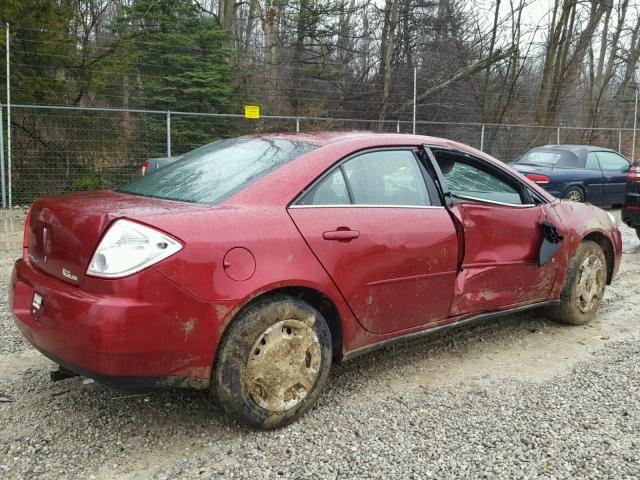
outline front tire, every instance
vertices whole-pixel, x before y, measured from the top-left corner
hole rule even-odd
[[[583,241],[578,247],[568,266],[564,285],[560,297],[561,304],[550,309],[550,316],[555,320],[562,323],[573,325],[582,325],[593,319],[601,305],[606,285],[607,268],[605,256],[601,248],[597,243],[590,241]]]
[[[575,202],[584,203],[585,199],[585,195],[582,189],[578,187],[570,187],[565,193],[563,198],[567,200],[573,201]]]
[[[332,343],[330,331],[321,313],[304,301],[285,295],[277,295],[258,301],[239,314],[227,331],[219,349],[211,386],[214,394],[228,412],[242,422],[263,429],[279,428],[293,422],[307,411],[318,398],[326,384],[332,361]]]

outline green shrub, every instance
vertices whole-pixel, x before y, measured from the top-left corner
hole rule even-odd
[[[99,189],[101,185],[100,179],[94,176],[87,176],[80,178],[73,181],[70,187],[70,190],[75,192],[80,191],[90,191]]]

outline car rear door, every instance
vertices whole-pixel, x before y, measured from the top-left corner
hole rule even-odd
[[[463,252],[460,271],[457,278],[450,316],[455,316],[538,302],[546,299],[555,278],[556,264],[553,260],[538,267],[538,256],[543,237],[541,224],[546,218],[541,204],[535,204],[526,185],[511,175],[481,159],[453,150],[440,150],[434,148],[428,151],[438,170],[438,175],[445,194],[449,199],[450,211],[461,225],[463,233]]]
[[[458,240],[452,219],[441,203],[434,183],[419,160],[417,150],[409,148],[364,151],[346,159],[328,171],[289,208],[289,214],[312,250],[336,284],[360,323],[368,330],[375,333],[390,333],[424,325],[447,317],[452,299],[457,266]]]
[[[626,186],[626,179],[630,166],[630,162],[620,155],[611,151],[598,151],[596,154],[600,164],[603,174],[604,181],[603,196],[602,204],[609,205],[622,204],[624,201],[624,194]]]

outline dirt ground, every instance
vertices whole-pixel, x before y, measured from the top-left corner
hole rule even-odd
[[[433,470],[436,476],[503,477],[548,475],[552,477],[594,476],[594,467],[552,460],[554,454],[536,451],[562,437],[547,416],[548,400],[536,399],[538,390],[566,401],[574,379],[604,366],[614,370],[621,361],[617,344],[632,349],[640,334],[640,275],[640,242],[633,231],[621,224],[625,252],[620,272],[608,290],[598,319],[583,327],[570,327],[553,324],[540,312],[522,314],[417,340],[370,354],[333,369],[328,389],[314,409],[295,425],[275,432],[255,432],[235,424],[202,392],[168,392],[140,395],[122,393],[79,378],[52,383],[48,376],[54,365],[22,340],[10,316],[6,287],[14,259],[21,253],[23,210],[0,213],[0,381],[0,396],[12,401],[0,402],[0,478],[222,478],[255,476],[263,478],[373,478],[387,471],[386,477],[423,478]],[[531,460],[504,459],[505,470],[492,471],[491,454],[462,451],[458,460],[446,425],[467,416],[468,401],[486,395],[496,408],[519,404],[524,398],[537,410],[535,422],[549,421],[550,427],[533,440]],[[614,424],[602,426],[598,438],[608,438],[626,453],[603,475],[640,475],[637,456],[639,435]],[[409,445],[427,441],[421,455],[432,459],[424,464],[407,454],[390,454],[384,436]],[[472,443],[478,432],[500,430],[493,418],[486,418],[471,432],[463,425],[456,427]],[[570,394],[586,396],[600,390],[596,376]],[[601,393],[615,405],[626,402],[624,387]],[[429,428],[414,433],[415,416],[433,414]],[[368,423],[394,418],[394,423],[384,423],[366,444]],[[590,454],[598,464],[609,465],[597,450]],[[439,471],[436,452],[446,461]],[[406,437],[397,438],[398,430],[406,431]],[[515,408],[515,415],[531,415]],[[309,465],[292,467],[305,459]],[[638,357],[631,359],[636,370]],[[609,210],[618,218],[619,210]]]

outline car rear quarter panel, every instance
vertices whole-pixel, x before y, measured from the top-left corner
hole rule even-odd
[[[212,302],[215,306],[215,318],[211,319],[218,326],[218,335],[213,341],[212,348],[217,344],[225,328],[239,310],[254,298],[273,290],[288,287],[302,287],[315,290],[326,296],[336,306],[342,321],[342,336],[346,341],[359,333],[361,327],[332,281],[303,239],[283,207],[240,207],[218,208],[186,214],[180,217],[170,216],[150,218],[147,223],[171,232],[179,238],[185,239],[185,249],[157,266],[155,270],[199,298]],[[227,255],[233,249],[240,248],[251,253],[236,257]],[[246,274],[236,280],[226,273],[234,269]],[[245,265],[253,261],[255,265]]]

